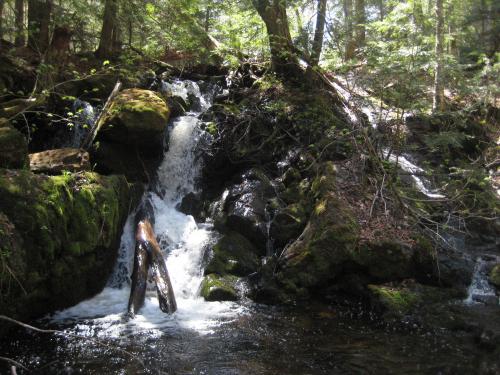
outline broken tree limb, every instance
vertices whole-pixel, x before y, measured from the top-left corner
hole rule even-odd
[[[102,125],[102,119],[109,109],[111,105],[112,99],[117,95],[121,88],[122,84],[118,79],[115,85],[106,102],[102,110],[95,121],[89,133],[82,143],[80,148],[87,150],[92,144],[99,130]]]
[[[128,314],[133,317],[144,304],[147,282],[148,272],[151,267],[153,279],[155,283],[159,302],[159,306],[162,311],[166,313],[171,314],[176,311],[177,307],[174,293],[168,272],[165,260],[162,254],[153,229],[154,221],[153,209],[151,203],[147,200],[139,210],[136,216],[136,241],[134,261],[134,266],[132,276],[132,283],[128,306]]]

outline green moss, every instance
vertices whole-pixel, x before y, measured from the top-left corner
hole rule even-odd
[[[91,172],[50,177],[33,174],[27,171],[0,170],[0,207],[13,227],[0,225],[3,231],[11,230],[7,235],[9,251],[14,257],[9,256],[9,266],[19,280],[23,279],[25,294],[15,282],[0,304],[1,313],[9,312],[13,316],[31,317],[73,304],[97,292],[105,283],[116,256],[123,223],[128,213],[130,194],[128,184],[123,176],[100,176]],[[16,232],[19,238],[15,253],[11,251]],[[5,248],[3,238],[0,247]]]
[[[238,233],[234,232],[230,232],[222,237],[213,248],[213,255],[209,263],[205,269],[205,273],[209,274],[212,273],[222,275],[231,274],[241,276],[245,276],[256,271],[260,263],[257,254],[258,250],[244,237]]]
[[[29,167],[28,150],[28,146],[25,137],[16,129],[10,126],[0,127],[0,168],[17,168],[21,169]]]
[[[496,264],[491,271],[489,276],[490,278],[490,282],[498,288],[500,289],[500,264]]]
[[[204,279],[202,283],[201,288],[200,294],[208,301],[234,301],[238,299],[236,288],[236,283],[238,278],[234,276],[223,276],[223,277],[213,274],[208,274]]]
[[[388,286],[369,285],[368,287],[380,304],[381,304],[387,309],[395,313],[406,313],[413,309],[417,304],[421,302],[421,297],[414,292],[408,290],[395,288]]]

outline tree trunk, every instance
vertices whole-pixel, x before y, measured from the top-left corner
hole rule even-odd
[[[326,23],[326,6],[327,0],[318,0],[318,6],[315,33],[312,47],[311,60],[311,65],[316,66],[319,64],[323,43],[325,23]]]
[[[5,0],[0,0],[0,50],[1,48],[1,41],[3,37],[3,12],[4,8]]]
[[[116,39],[115,33],[116,31],[116,19],[118,8],[117,0],[105,0],[105,7],[103,17],[103,22],[101,31],[100,40],[98,48],[96,52],[96,56],[100,58],[109,58],[113,56],[114,50],[114,43]]]
[[[42,54],[47,50],[50,40],[50,23],[52,7],[52,1],[48,0],[28,0],[28,46],[32,49]]]
[[[379,11],[379,20],[382,21],[384,20],[385,16],[385,11],[384,0],[378,0],[377,3],[377,4]]]
[[[345,27],[346,39],[345,37],[346,42],[345,47],[345,60],[349,60],[354,59],[356,46],[353,36],[352,10],[352,0],[344,0],[343,6]]]
[[[358,50],[363,47],[364,47],[365,43],[366,34],[365,27],[366,20],[365,9],[365,0],[355,0],[355,23],[356,21],[355,30],[356,49]]]
[[[435,73],[434,82],[433,105],[433,112],[442,111],[444,108],[444,84],[442,74],[443,76],[443,55],[444,33],[443,0],[436,0],[435,11],[436,18],[435,41]]]
[[[22,47],[25,45],[25,41],[24,18],[24,0],[15,0],[15,26],[16,26],[15,45],[18,47]]]
[[[266,26],[270,47],[272,68],[277,74],[291,78],[298,75],[302,72],[298,63],[298,59],[291,38],[286,11],[286,1],[282,0],[253,0],[253,4]]]

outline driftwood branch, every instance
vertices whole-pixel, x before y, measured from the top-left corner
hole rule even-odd
[[[164,312],[170,314],[174,313],[177,308],[176,302],[165,260],[162,254],[153,229],[154,221],[154,215],[153,208],[150,201],[146,200],[142,205],[136,216],[136,241],[132,279],[132,283],[128,306],[128,313],[130,317],[134,316],[144,304],[147,285],[147,280],[149,269],[151,269],[154,283],[155,282],[160,308]]]

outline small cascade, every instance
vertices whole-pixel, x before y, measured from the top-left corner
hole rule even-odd
[[[76,148],[80,147],[81,143],[85,138],[92,127],[96,119],[96,112],[91,104],[85,101],[81,100],[77,98],[74,102],[72,109],[76,117],[73,128],[71,130],[71,138],[67,142],[66,147],[71,147]]]
[[[55,320],[61,320],[79,318],[92,318],[92,324],[105,322],[104,335],[115,335],[122,330],[121,325],[134,325],[148,329],[176,326],[194,329],[203,332],[213,325],[218,324],[221,317],[232,316],[238,308],[231,303],[207,302],[198,294],[203,277],[203,261],[206,252],[215,239],[215,234],[210,224],[197,224],[192,216],[183,214],[176,208],[186,194],[190,192],[196,192],[196,180],[200,169],[197,146],[204,136],[199,115],[210,107],[214,88],[210,86],[202,93],[197,83],[192,81],[175,81],[171,83],[163,82],[163,89],[174,95],[178,95],[184,98],[191,96],[196,97],[190,112],[172,120],[170,126],[169,145],[157,173],[157,178],[142,200],[149,200],[153,208],[155,221],[154,228],[159,246],[165,258],[178,308],[177,312],[171,316],[163,313],[158,307],[158,300],[153,287],[148,287],[144,306],[139,311],[135,318],[126,323],[121,322],[121,318],[126,309],[129,292],[135,242],[134,237],[134,212],[130,215],[125,226],[118,260],[113,274],[105,290],[100,295],[55,315]]]
[[[500,257],[484,255],[478,257],[475,264],[472,281],[468,289],[468,295],[464,302],[467,304],[481,303],[489,305],[498,305],[500,302],[500,298],[496,295],[495,288],[489,283],[488,278],[489,272],[495,263],[500,262]]]
[[[411,162],[407,158],[402,155],[396,155],[390,154],[388,160],[398,165],[405,172],[409,173],[414,182],[417,189],[418,190],[429,198],[434,199],[442,199],[446,198],[445,195],[436,192],[436,190],[430,188],[431,184],[423,175],[426,174],[424,170]],[[389,151],[384,151],[384,156],[387,157]]]

